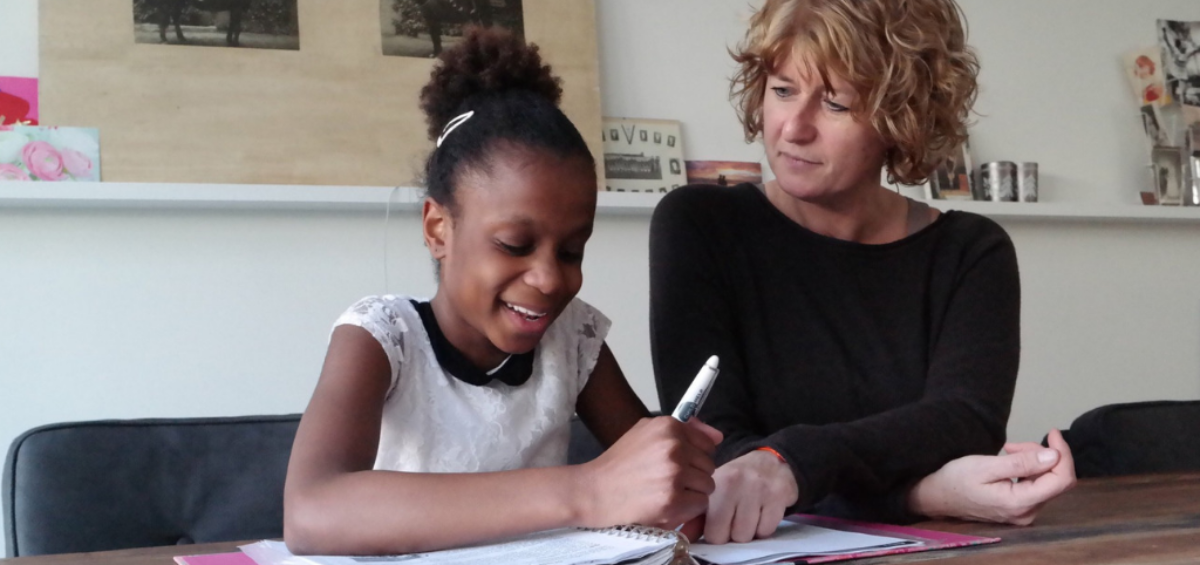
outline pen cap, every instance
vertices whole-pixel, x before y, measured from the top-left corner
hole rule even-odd
[[[714,380],[719,370],[719,358],[715,355],[710,357],[692,382],[677,406],[672,416],[685,423],[700,410],[710,391]]]

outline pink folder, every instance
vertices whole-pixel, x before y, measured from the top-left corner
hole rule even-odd
[[[883,524],[860,522],[835,518],[802,514],[787,516],[788,520],[836,530],[900,538],[921,541],[923,545],[835,555],[800,558],[790,562],[810,564],[826,563],[844,560],[937,550],[995,543],[1002,540],[998,538],[973,536],[930,530]]]
[[[175,562],[179,565],[256,565],[256,563],[244,553],[239,551],[233,552],[198,555],[180,556],[174,557]]]

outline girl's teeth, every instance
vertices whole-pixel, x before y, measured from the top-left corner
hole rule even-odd
[[[533,321],[545,316],[545,313],[537,313],[513,304],[505,303],[507,307],[518,313],[523,314],[527,320]]]

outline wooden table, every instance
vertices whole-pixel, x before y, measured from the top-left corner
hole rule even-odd
[[[960,522],[934,521],[916,524],[922,528],[1002,538],[1001,543],[984,546],[891,556],[848,562],[854,565],[869,565],[937,561],[938,565],[969,564],[1089,565],[1096,564],[1200,564],[1200,473],[1084,480],[1072,491],[1053,501],[1044,508],[1033,527],[1016,527]],[[209,553],[236,550],[237,542],[135,549],[103,552],[14,558],[0,561],[4,565],[172,565],[174,555]]]
[[[934,521],[916,524],[915,527],[974,535],[1003,538],[1000,543],[985,546],[892,556],[851,562],[855,565],[867,565],[937,561],[938,565],[967,564],[1075,565],[1094,564],[1200,564],[1200,473],[1188,473],[1081,480],[1075,489],[1048,503],[1039,514],[1033,526],[1021,527],[959,522]]]

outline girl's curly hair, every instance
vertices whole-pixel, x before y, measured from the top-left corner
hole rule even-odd
[[[589,169],[594,170],[594,160],[582,136],[558,107],[562,94],[561,82],[541,59],[539,48],[501,28],[467,28],[462,42],[442,52],[420,94],[420,106],[426,116],[428,138],[432,141],[443,137],[441,145],[432,150],[426,161],[424,183],[430,198],[455,210],[455,181],[464,171],[472,169],[486,170],[493,151],[503,142],[519,148],[544,150],[563,158],[574,157],[582,159]],[[467,112],[473,112],[471,117],[443,136],[449,122]]]

